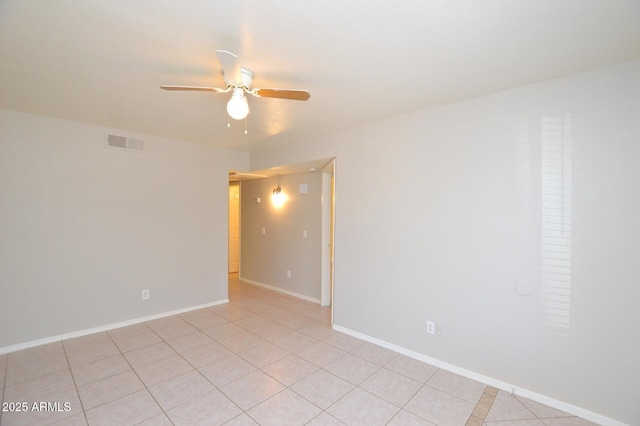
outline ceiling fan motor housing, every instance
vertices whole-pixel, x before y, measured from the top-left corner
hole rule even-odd
[[[242,82],[243,86],[247,88],[247,89],[250,88],[254,77],[254,75],[251,70],[250,70],[246,68],[241,68],[241,74]]]

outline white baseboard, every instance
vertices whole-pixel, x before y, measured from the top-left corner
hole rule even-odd
[[[500,389],[515,395],[521,396],[548,406],[585,419],[604,426],[627,426],[626,424],[590,411],[531,391],[519,388],[511,384],[444,362],[379,339],[367,335],[336,324],[334,324],[332,329],[391,350],[409,357],[429,364],[434,366]]]
[[[136,324],[191,311],[214,306],[229,302],[228,299],[218,301],[204,304],[144,317],[106,325],[63,334],[22,343],[0,348],[0,355],[46,344],[83,336]]]
[[[301,299],[314,303],[321,305],[320,299],[315,298],[308,296],[271,285],[251,280],[239,276],[239,280],[247,283],[253,285],[271,290],[278,292]]]

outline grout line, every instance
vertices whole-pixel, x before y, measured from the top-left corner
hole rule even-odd
[[[84,407],[73,370],[71,367],[68,356],[67,349],[63,342],[65,341],[60,341],[60,344],[63,350],[69,371],[70,375],[71,375],[74,386],[78,400],[80,404],[80,409],[82,410],[82,414],[87,424],[89,424]]]
[[[3,403],[6,390],[6,384],[8,372],[8,368],[9,354],[4,354],[6,355],[3,355],[5,359],[4,366],[4,374],[2,384],[2,398],[0,398],[0,403]],[[0,409],[0,426],[2,423],[2,414],[3,410]]]
[[[143,386],[146,391],[160,409],[167,419],[169,418],[163,407],[159,403],[146,384],[139,375],[137,371],[133,367],[129,361],[125,356],[123,351],[118,345],[113,336],[108,332],[107,333],[108,337],[118,350],[119,354],[129,366],[130,370],[137,378]],[[102,405],[115,401],[119,399],[127,397],[140,391],[136,391],[126,395],[107,402]],[[151,330],[160,338],[164,341],[156,332],[155,330]],[[149,420],[148,418],[144,421]]]

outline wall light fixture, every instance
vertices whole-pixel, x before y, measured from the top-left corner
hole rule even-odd
[[[279,184],[277,187],[273,189],[272,194],[272,203],[275,208],[281,208],[287,199],[288,198],[281,188]]]

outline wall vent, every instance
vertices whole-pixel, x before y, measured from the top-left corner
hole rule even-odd
[[[111,134],[106,134],[106,145],[108,148],[112,148],[128,150],[137,151],[144,151],[144,141],[140,139],[128,138],[124,136],[117,135]]]

